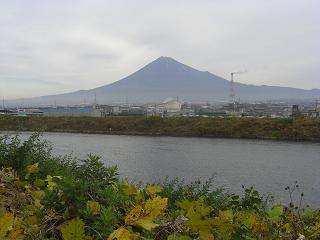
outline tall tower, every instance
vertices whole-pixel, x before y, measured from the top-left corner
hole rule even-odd
[[[245,72],[231,72],[231,77],[230,82],[229,103],[233,106],[233,110],[235,113],[236,109],[236,96],[234,86],[235,85],[234,82],[234,75],[237,74],[241,74]]]
[[[235,105],[235,97],[234,82],[234,72],[231,72],[230,88],[229,91],[229,103]]]

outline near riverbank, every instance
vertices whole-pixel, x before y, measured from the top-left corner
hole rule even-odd
[[[162,136],[182,136],[232,138],[263,139],[301,141],[320,141],[320,119],[306,118],[290,118],[286,119],[258,118],[246,118],[242,119],[234,118],[225,119],[215,118],[169,118],[147,117],[112,117],[104,118],[82,117],[24,117],[0,116],[0,131],[35,131],[58,132],[71,132],[86,133],[139,135]]]

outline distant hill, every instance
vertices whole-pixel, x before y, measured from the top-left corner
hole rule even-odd
[[[76,104],[83,103],[85,98],[87,102],[93,102],[95,94],[98,103],[108,103],[125,102],[126,98],[131,103],[140,103],[161,101],[169,97],[178,97],[182,100],[192,102],[219,101],[227,101],[229,93],[229,81],[206,71],[200,71],[188,66],[168,57],[160,57],[136,72],[118,81],[104,86],[89,90],[84,90],[63,94],[46,96],[35,98],[25,99],[24,102],[29,105],[51,105],[55,102],[60,105],[69,104]],[[259,100],[312,99],[320,97],[320,89],[307,90],[294,88],[285,87],[248,85],[247,84],[235,83],[235,88],[236,96],[244,100],[250,101]]]

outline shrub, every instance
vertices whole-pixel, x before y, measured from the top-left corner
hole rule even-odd
[[[264,197],[252,187],[244,189],[244,195],[226,194],[223,189],[214,187],[213,178],[205,182],[197,181],[186,184],[177,179],[156,184],[148,184],[143,188],[119,179],[116,167],[105,167],[97,156],[89,154],[86,160],[80,160],[52,156],[49,144],[39,140],[39,135],[35,134],[23,142],[19,136],[10,137],[6,136],[0,139],[0,239],[42,239],[84,240],[91,239],[170,239],[216,239],[221,240],[244,239],[303,239],[303,235],[308,239],[320,239],[320,210],[303,209],[299,203],[296,207],[292,201],[289,206],[273,205]],[[292,188],[288,187],[289,193],[292,194]]]

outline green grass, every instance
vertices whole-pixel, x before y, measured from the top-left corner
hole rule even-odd
[[[275,119],[267,118],[245,118],[241,119],[237,118],[229,118],[225,119],[215,118],[169,118],[147,117],[112,117],[104,118],[82,117],[22,117],[0,116],[0,130],[4,131],[8,130],[17,131],[38,131],[61,132],[95,133],[112,134],[152,135],[157,136],[187,136],[210,137],[237,138],[266,139],[303,141],[320,141],[320,119],[304,118]]]

